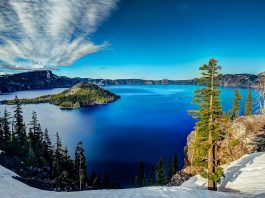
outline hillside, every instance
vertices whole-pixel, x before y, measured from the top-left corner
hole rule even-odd
[[[160,80],[154,80],[132,79],[118,79],[114,80],[108,79],[102,79],[80,78],[71,78],[63,76],[58,76],[47,70],[42,71],[34,71],[26,72],[15,74],[4,75],[0,76],[0,92],[11,92],[25,90],[39,89],[62,88],[68,88],[77,84],[81,82],[89,82],[94,83],[100,85],[135,85],[133,84],[142,85],[156,84],[161,85],[168,85],[172,84],[179,85],[192,85],[197,84],[196,80],[192,79],[188,80],[170,80],[166,79]],[[227,87],[248,87],[249,85],[253,88],[260,88],[260,81],[264,82],[265,74],[262,73],[258,75],[246,74],[231,74],[223,75],[221,82],[221,85]]]
[[[99,104],[104,104],[112,102],[119,99],[120,98],[118,95],[114,94],[109,91],[102,88],[94,84],[90,83],[80,83],[58,94],[41,96],[36,98],[30,99],[19,99],[20,103],[23,104],[28,104],[49,103],[54,104],[59,106],[62,108],[79,108],[79,107],[92,105]],[[6,101],[1,101],[1,104],[13,105],[17,101],[13,100],[4,100]]]
[[[159,187],[161,186],[151,187],[139,188],[116,190],[96,190],[77,192],[63,192],[45,191],[30,187],[23,183],[13,178],[13,176],[17,176],[15,173],[7,169],[0,165],[0,187],[1,197],[6,198],[34,198],[38,197],[47,198],[93,198],[124,198],[128,197],[133,198],[187,198],[233,198],[238,198],[242,197],[241,195],[221,192],[210,192],[205,190],[186,188],[188,187]]]

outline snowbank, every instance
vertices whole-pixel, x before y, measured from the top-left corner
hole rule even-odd
[[[45,198],[104,198],[228,198],[226,197],[237,198],[242,197],[242,196],[230,193],[220,192],[212,192],[204,190],[193,189],[182,187],[151,187],[130,189],[116,190],[96,190],[92,191],[72,192],[58,192],[44,191],[30,187],[11,177],[17,175],[9,170],[1,166],[0,167],[0,198],[34,198],[38,197]]]
[[[225,166],[224,165],[224,170],[225,176],[222,181],[219,187],[219,191],[225,191],[236,192],[244,194],[247,196],[265,197],[265,152],[260,152],[258,153],[248,154],[237,160]],[[207,188],[207,180],[198,175],[196,175],[185,182],[180,186],[195,189],[203,189]]]

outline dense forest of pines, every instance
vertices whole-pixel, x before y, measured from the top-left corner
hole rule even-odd
[[[19,163],[23,164],[23,170],[16,170],[22,177],[45,182],[44,189],[63,191],[61,190],[68,191],[88,189],[98,189],[102,188],[106,189],[111,188],[121,188],[117,178],[111,179],[107,174],[102,178],[94,172],[89,177],[87,173],[86,160],[82,141],[78,142],[75,151],[74,160],[69,156],[68,149],[63,145],[58,133],[56,133],[55,144],[52,144],[47,128],[43,131],[38,119],[35,111],[32,112],[32,118],[29,124],[26,125],[24,121],[22,108],[18,98],[16,96],[15,100],[14,113],[11,118],[11,113],[6,110],[3,112],[3,116],[0,120],[0,149],[6,153],[0,155],[2,161],[6,161],[7,157],[13,156]]]

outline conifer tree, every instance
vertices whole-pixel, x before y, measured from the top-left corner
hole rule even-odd
[[[0,116],[0,150],[4,150],[4,133],[2,123],[2,119]]]
[[[160,185],[165,185],[166,181],[165,178],[165,174],[164,161],[162,157],[161,157],[157,165],[157,184]]]
[[[81,191],[87,179],[87,173],[86,158],[84,153],[83,142],[81,141],[79,141],[76,148],[75,153],[75,170],[77,177],[79,181],[79,190]]]
[[[11,125],[10,118],[10,113],[5,109],[3,118],[2,119],[2,128],[3,132],[4,144],[4,149],[5,147],[6,151],[9,151],[10,150],[11,142],[11,136],[10,123]]]
[[[137,181],[137,185],[140,186],[145,186],[146,184],[145,168],[145,166],[144,161],[140,161],[138,165],[138,170]]]
[[[156,179],[156,168],[155,164],[152,164],[151,167],[151,169],[149,181],[149,185],[156,185],[157,184]]]
[[[43,154],[44,158],[48,163],[51,168],[52,168],[53,156],[53,146],[50,138],[49,135],[47,128],[46,127],[44,134],[43,149]]]
[[[104,178],[102,183],[102,187],[105,189],[109,189],[110,188],[111,182],[108,174],[106,173],[105,172]]]
[[[234,96],[233,103],[232,114],[231,116],[233,121],[235,119],[239,116],[240,112],[240,100],[242,99],[240,93],[240,91],[238,90],[234,90]]]
[[[174,156],[173,165],[174,163],[173,168],[173,174],[174,174],[178,171],[179,171],[178,157],[177,153],[175,153]]]
[[[168,180],[169,182],[174,174],[174,160],[171,159],[171,157],[169,157],[168,164]]]
[[[248,92],[247,99],[245,107],[245,114],[246,116],[250,116],[253,115],[253,107],[252,109],[253,102],[251,89],[249,87]]]
[[[54,155],[53,169],[53,173],[55,173],[52,175],[56,176],[60,175],[62,171],[61,163],[63,159],[63,146],[59,135],[57,131],[56,134],[56,139]]]
[[[26,127],[24,123],[23,114],[22,108],[19,100],[17,96],[16,96],[14,101],[15,101],[14,120],[14,136],[13,138],[15,139],[13,145],[15,149],[14,151],[17,155],[18,154],[23,157],[25,156],[28,150],[28,144],[27,140]]]
[[[216,182],[220,180],[222,173],[222,169],[218,166],[217,151],[216,143],[220,138],[220,120],[219,120],[222,115],[222,113],[219,96],[220,92],[218,88],[220,81],[221,74],[218,71],[222,68],[217,64],[217,60],[211,58],[208,63],[201,66],[200,69],[202,72],[202,78],[198,79],[199,83],[205,85],[203,88],[195,91],[194,103],[201,107],[197,110],[189,111],[197,121],[195,128],[195,140],[193,146],[193,164],[199,166],[203,167],[207,167],[208,187],[209,190],[217,190]]]

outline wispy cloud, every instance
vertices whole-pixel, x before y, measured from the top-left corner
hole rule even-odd
[[[88,37],[96,30],[99,25],[110,13],[116,6],[118,0],[28,0],[4,0],[0,2],[0,67],[19,70],[28,69],[32,69],[53,68],[57,66],[67,66],[72,64],[82,56],[96,52],[104,48],[109,44],[106,42],[98,45],[92,42]]]

